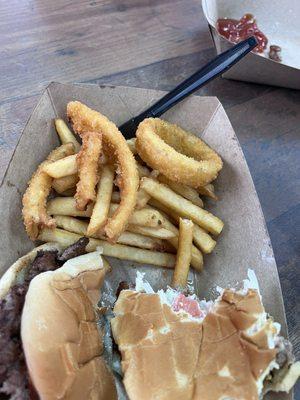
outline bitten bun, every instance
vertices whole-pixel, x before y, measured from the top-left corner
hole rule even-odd
[[[196,399],[207,400],[235,399],[258,400],[264,392],[263,383],[270,370],[276,366],[276,349],[274,340],[278,334],[279,326],[267,318],[259,293],[255,290],[249,289],[245,295],[232,290],[225,290],[202,319],[193,318],[186,312],[175,312],[169,303],[164,301],[158,293],[145,293],[123,289],[114,307],[115,318],[111,322],[113,335],[121,353],[125,387],[130,400],[167,400],[172,399],[181,400],[192,400]],[[286,386],[280,386],[284,390],[291,388],[289,382],[295,383],[299,370],[293,371],[293,364],[289,371],[290,376]]]

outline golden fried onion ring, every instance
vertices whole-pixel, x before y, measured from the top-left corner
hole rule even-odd
[[[95,189],[99,178],[98,170],[99,164],[99,160],[102,148],[102,134],[98,132],[86,132],[82,137],[82,145],[80,150],[76,157],[76,161],[78,168],[79,181],[77,184],[75,197],[78,210],[85,210],[87,204],[96,200],[96,193]]]
[[[119,182],[120,180],[121,201],[119,206],[116,211],[104,227],[104,231],[107,237],[112,241],[116,241],[120,234],[124,231],[129,218],[133,212],[136,202],[137,192],[139,183],[139,179],[136,162],[127,144],[125,139],[114,123],[110,121],[103,115],[98,112],[91,109],[82,103],[76,101],[68,103],[67,110],[67,115],[72,121],[74,130],[80,134],[90,131],[102,132],[103,138],[103,143],[110,153],[115,155],[117,159],[118,165],[117,173],[120,177]]]
[[[51,190],[51,186],[53,178],[48,175],[43,169],[46,165],[65,157],[74,154],[74,146],[71,142],[58,147],[51,152],[45,161],[41,163],[29,182],[27,189],[22,199],[23,207],[22,211],[25,228],[27,233],[32,240],[36,240],[42,228],[46,227],[51,228],[55,228],[55,220],[48,215],[46,209],[46,204],[47,198]]]
[[[197,188],[210,182],[216,178],[218,173],[222,168],[223,163],[219,155],[200,139],[194,135],[185,131],[178,126],[157,118],[147,118],[139,124],[136,134],[137,139],[135,144],[138,154],[148,165],[157,170],[171,180]]]

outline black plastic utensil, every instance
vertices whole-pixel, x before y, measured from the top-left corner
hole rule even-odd
[[[119,128],[127,140],[135,136],[135,133],[139,123],[146,118],[151,117],[158,117],[189,95],[191,94],[230,68],[257,46],[258,42],[254,36],[253,36],[239,43],[228,50],[222,53],[199,70],[190,77],[184,81],[149,108],[137,116],[127,121],[119,127]]]

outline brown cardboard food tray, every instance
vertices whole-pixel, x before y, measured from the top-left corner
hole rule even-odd
[[[248,268],[253,269],[257,276],[266,310],[281,324],[283,336],[287,334],[283,301],[277,269],[269,237],[260,205],[245,159],[237,138],[222,106],[216,97],[201,97],[191,96],[168,112],[163,117],[200,136],[220,154],[224,162],[224,167],[215,185],[220,200],[216,202],[205,200],[206,207],[222,219],[225,223],[224,231],[217,240],[217,245],[213,254],[205,257],[204,270],[201,274],[192,274],[193,282],[198,296],[208,298],[212,296],[214,287],[218,285],[222,287],[233,286],[246,278]],[[164,94],[160,91],[132,88],[89,85],[69,85],[52,83],[45,91],[32,114],[18,143],[0,188],[0,222],[1,234],[0,238],[1,258],[0,275],[19,257],[29,251],[34,245],[26,236],[21,217],[21,200],[28,181],[38,165],[59,142],[54,128],[53,117],[65,117],[67,103],[72,100],[79,100],[100,111],[118,124],[139,113]],[[157,289],[170,283],[171,271],[153,267],[140,265],[115,259],[110,259],[114,269],[109,278],[109,287],[114,290],[120,280],[128,279],[134,281],[137,269],[146,272],[146,279]],[[271,394],[268,399],[292,399],[292,395]]]

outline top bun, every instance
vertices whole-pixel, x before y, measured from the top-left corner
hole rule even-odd
[[[99,252],[94,252],[77,257],[66,262],[64,266],[54,271],[45,272],[38,275],[31,282],[26,297],[22,315],[21,332],[23,346],[27,365],[31,379],[41,399],[94,399],[113,400],[117,398],[113,377],[107,368],[102,355],[103,350],[102,339],[96,323],[95,305],[100,296],[99,290],[103,283],[107,267],[103,263]]]
[[[257,291],[249,290],[246,296],[227,289],[203,320],[193,318],[184,312],[174,312],[169,304],[162,302],[158,294],[149,294],[128,290],[121,292],[114,309],[115,317],[111,322],[114,338],[121,352],[125,387],[130,400],[157,400],[182,399],[220,400],[226,398],[235,399],[258,400],[260,392],[259,379],[267,374],[276,356],[276,349],[269,346],[268,336],[275,328],[269,324],[260,323],[266,315]]]

